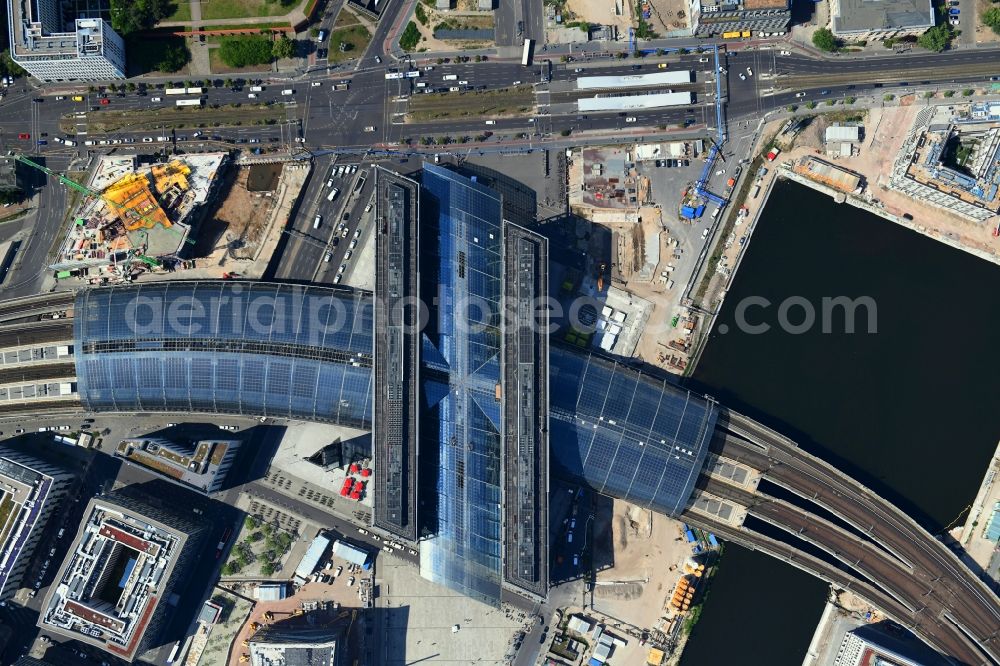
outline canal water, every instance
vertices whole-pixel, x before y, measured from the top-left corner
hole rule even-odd
[[[971,503],[1000,436],[1000,384],[1000,268],[800,185],[786,181],[776,184],[694,378],[694,386],[796,440],[801,445],[895,502],[933,532],[953,524]],[[800,665],[825,599],[826,585],[777,560],[730,545],[682,661],[683,666],[723,663]],[[843,308],[828,307],[824,317],[823,298],[847,297],[857,303],[853,333],[848,333]],[[808,312],[815,314],[815,324],[804,326]]]

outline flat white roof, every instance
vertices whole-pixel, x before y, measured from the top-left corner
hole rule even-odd
[[[687,92],[681,93],[662,93],[616,97],[603,97],[585,98],[578,100],[578,108],[579,112],[594,111],[622,111],[648,109],[672,106],[693,104],[692,93]]]
[[[665,85],[672,85],[690,83],[692,79],[690,71],[661,71],[656,73],[629,75],[581,77],[577,79],[577,89],[602,89],[642,87]]]

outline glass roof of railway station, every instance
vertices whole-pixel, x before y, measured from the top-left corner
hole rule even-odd
[[[75,351],[79,394],[86,409],[96,411],[167,411],[225,413],[312,420],[366,428],[371,424],[372,305],[370,296],[344,289],[223,281],[176,282],[91,289],[79,293],[75,307]]]
[[[550,459],[555,468],[601,493],[669,515],[677,515],[685,508],[705,460],[717,417],[716,403],[617,361],[553,345],[550,349]]]

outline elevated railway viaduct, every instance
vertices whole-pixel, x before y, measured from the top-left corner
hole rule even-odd
[[[788,497],[776,497],[760,487],[728,483],[703,470],[694,496],[713,497],[743,508],[751,522],[724,521],[689,506],[681,518],[731,541],[773,555],[836,585],[857,593],[945,654],[966,665],[1000,664],[1000,602],[994,592],[953,552],[895,506],[825,462],[801,450],[791,440],[738,413],[721,408],[710,448],[717,458],[758,472],[762,480],[783,488]],[[77,373],[72,357],[38,357],[38,350],[56,345],[74,345],[73,294],[48,294],[0,303],[0,393],[14,384],[74,381]],[[39,395],[30,400],[0,400],[0,418],[25,414],[81,411],[80,395],[51,398]],[[766,524],[776,529],[755,529],[753,524]],[[10,362],[12,350],[23,355]],[[35,354],[24,361],[25,349]]]
[[[745,546],[776,556],[839,586],[850,589],[884,611],[945,654],[968,664],[1000,664],[1000,604],[994,592],[952,551],[895,506],[825,462],[799,449],[792,441],[738,413],[724,410],[719,420],[713,448],[722,459],[740,463],[760,472],[761,478],[784,488],[802,501],[789,502],[769,495],[758,488],[745,489],[703,476],[699,483],[699,491],[746,508],[747,515],[787,532],[789,539],[777,539],[747,524],[737,527],[690,510],[684,516],[685,520]]]

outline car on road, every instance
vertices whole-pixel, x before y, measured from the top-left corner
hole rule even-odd
[[[151,137],[146,136],[148,137],[142,137],[142,142],[147,143],[151,143],[155,140]]]
[[[957,7],[951,7],[949,10],[949,15],[954,16],[958,16],[960,13],[960,9]]]
[[[574,71],[574,73],[581,73],[584,71],[583,68],[575,68]]]
[[[820,95],[829,95],[831,91],[829,89],[825,89],[820,91]]]
[[[62,101],[66,99],[65,96],[63,96],[59,95],[54,98],[56,102],[57,101]]]
[[[709,58],[707,57],[702,57],[697,61],[700,63],[707,63],[709,62]]]
[[[341,276],[342,275],[339,274],[335,275],[333,280],[334,284],[339,284],[341,280]]]
[[[625,120],[626,123],[635,123],[636,121],[636,117],[626,117]]]
[[[311,83],[311,87],[320,87],[322,84],[322,82],[320,81],[315,81]]]
[[[496,125],[496,121],[494,120],[488,120],[484,122],[488,125]]]
[[[364,128],[364,132],[373,132],[377,129],[376,128],[375,126],[365,126]]]
[[[347,582],[347,586],[349,587],[353,586],[353,585],[355,581],[355,577],[354,576],[350,576]]]
[[[784,50],[783,50],[779,52],[780,57],[781,56],[790,56],[792,55],[790,51]]]
[[[103,105],[108,105],[110,104],[110,100],[106,98],[102,98],[101,100],[100,98],[100,104]]]
[[[367,535],[369,534],[368,530],[367,530],[363,528],[358,528],[358,532],[363,535]],[[339,574],[339,570],[340,568],[338,566],[338,576]]]
[[[632,65],[631,68],[631,70],[636,71],[641,69],[641,65]]]
[[[353,255],[353,254],[352,250],[348,250],[345,254],[344,257],[344,261],[349,261]]]
[[[738,75],[740,79],[740,80],[745,81],[747,80],[745,75],[741,72]]]
[[[324,260],[325,263],[329,263],[332,259],[333,253],[328,251],[325,255]]]
[[[667,67],[667,63],[659,63],[658,66],[659,69],[666,69]]]
[[[358,241],[356,238],[351,241],[349,245],[349,249],[352,250],[356,248],[358,243]]]
[[[747,67],[746,70],[748,76],[753,76],[753,72],[751,68],[752,67]]]
[[[22,428],[18,428],[14,430],[15,434],[22,434],[26,431]]]
[[[382,61],[381,57],[376,55],[375,58],[376,63],[379,63],[379,65]]]
[[[414,556],[418,555],[418,553],[417,551],[413,549],[409,549],[408,552],[409,554]]]
[[[803,98],[807,95],[806,94],[805,92],[799,92],[795,94],[796,99],[797,98]]]
[[[347,265],[346,263],[342,263],[338,270],[338,274],[342,274],[346,271]]]
[[[30,134],[26,133],[19,133],[18,135],[18,139],[25,140],[30,139]]]
[[[355,239],[359,238],[361,234],[362,230],[359,226],[355,231],[353,235]]]

